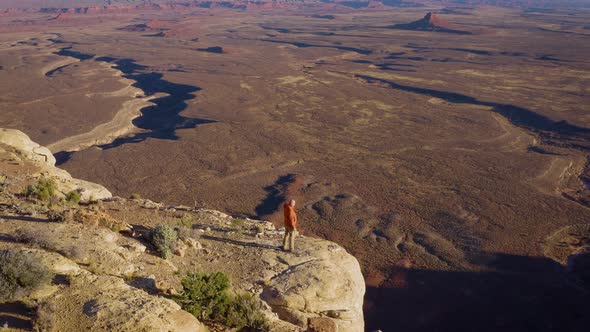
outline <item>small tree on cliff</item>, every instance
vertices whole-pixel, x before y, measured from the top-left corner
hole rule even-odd
[[[151,231],[150,236],[151,243],[153,244],[158,252],[162,258],[167,259],[171,256],[178,237],[177,232],[171,227],[167,225],[158,225]]]

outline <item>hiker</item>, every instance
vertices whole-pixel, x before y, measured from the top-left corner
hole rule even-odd
[[[295,210],[295,200],[291,199],[288,204],[286,201],[283,205],[284,213],[284,219],[285,233],[283,241],[283,251],[294,251],[294,239],[297,233],[297,228],[296,230],[297,222],[297,216]]]

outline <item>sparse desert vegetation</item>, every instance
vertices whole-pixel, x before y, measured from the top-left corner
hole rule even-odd
[[[157,225],[150,233],[150,240],[162,258],[166,259],[171,257],[173,251],[176,245],[176,242],[178,238],[178,235],[175,229],[170,226],[166,225]]]
[[[50,200],[55,197],[56,191],[56,182],[52,179],[40,178],[36,184],[32,185],[28,185],[23,194],[27,197],[37,199],[46,202]]]
[[[202,320],[211,320],[221,323],[225,326],[235,328],[240,331],[245,328],[258,331],[263,331],[265,327],[265,319],[261,311],[261,306],[258,301],[251,294],[243,293],[235,294],[231,293],[229,277],[221,272],[215,272],[210,274],[192,273],[186,276],[182,281],[183,290],[175,299],[184,309]]]
[[[194,218],[191,214],[187,213],[183,213],[178,223],[181,228],[184,228],[190,230],[192,227],[194,222]]]
[[[265,219],[282,226],[281,203],[288,198],[296,198],[302,234],[335,241],[359,259],[368,289],[365,306],[367,329],[415,331],[478,329],[482,331],[574,329],[587,325],[577,303],[587,303],[587,295],[576,292],[584,262],[590,203],[588,153],[590,149],[590,73],[587,6],[576,1],[553,3],[487,0],[464,3],[372,1],[239,2],[189,2],[179,6],[157,1],[135,8],[137,1],[113,2],[105,7],[89,0],[86,8],[23,10],[16,0],[12,9],[0,9],[0,127],[17,128],[52,150],[59,165],[77,177],[105,185],[115,196],[128,197],[143,208],[136,219],[125,204],[107,202],[93,211],[85,204],[102,199],[79,190],[81,206],[71,188],[63,189],[64,202],[51,198],[51,185],[38,180],[46,171],[33,169],[26,202],[17,209],[32,222],[49,219],[61,222],[54,227],[79,223],[142,236],[143,244],[168,260],[164,264],[193,259],[208,268],[189,265],[179,268],[206,274],[221,271],[222,261],[243,269],[238,250],[232,258],[208,253],[199,261],[191,251],[205,253],[199,241],[255,250],[240,237],[264,240],[268,227],[251,219]],[[188,206],[221,210],[233,215],[212,227],[205,224]],[[0,172],[27,172],[19,154],[6,152]],[[43,231],[25,232],[34,241],[22,243],[39,248],[56,248]],[[0,181],[0,193],[15,191],[17,175]],[[40,160],[52,160],[32,147],[26,153]],[[153,244],[149,230],[167,226]],[[14,239],[1,231],[0,244],[9,247]],[[85,266],[98,274],[104,271],[104,263]],[[264,285],[272,278],[251,272]],[[164,211],[167,204],[180,207],[174,211]],[[83,250],[70,257],[91,255]],[[1,209],[16,211],[9,203]]]
[[[0,303],[9,301],[20,300],[31,292],[43,286],[48,285],[52,280],[54,274],[38,261],[18,250],[0,250]]]
[[[81,199],[81,196],[79,192],[76,190],[72,190],[65,195],[65,201],[71,204],[78,205]]]

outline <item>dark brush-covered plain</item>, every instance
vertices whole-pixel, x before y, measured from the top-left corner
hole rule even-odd
[[[63,167],[75,176],[102,184],[121,197],[136,193],[153,200],[222,210],[236,215],[258,217],[281,224],[281,203],[288,198],[297,199],[302,234],[337,241],[360,260],[368,288],[365,307],[367,329],[392,331],[586,331],[590,324],[587,309],[590,298],[587,285],[567,270],[567,257],[589,243],[590,209],[588,154],[590,150],[590,11],[583,9],[531,9],[482,6],[444,8],[432,5],[360,6],[326,2],[311,6],[286,6],[153,8],[92,13],[53,11],[6,11],[0,18],[0,127],[19,128],[40,144],[50,146]]]

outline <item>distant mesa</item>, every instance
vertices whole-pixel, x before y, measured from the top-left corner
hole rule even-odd
[[[216,46],[212,46],[214,47],[202,48],[196,49],[199,51],[213,53],[219,54],[223,54],[224,53],[224,49],[222,47]]]
[[[472,34],[472,32],[466,30],[462,27],[448,22],[444,20],[434,13],[428,12],[422,19],[408,23],[402,24],[397,24],[389,27],[395,29],[405,30],[424,31],[431,31],[448,33],[461,34]]]
[[[371,1],[372,3],[376,3],[380,2],[381,3],[385,6],[394,7],[424,7],[424,4],[419,3],[415,2],[408,2],[401,0],[382,0],[378,1]]]
[[[141,32],[150,31],[151,29],[147,24],[143,23],[139,24],[135,24],[129,25],[119,28],[117,28],[117,30],[133,32]]]
[[[164,37],[165,35],[164,31],[169,30],[166,26],[166,22],[156,21],[158,20],[153,20],[147,23],[141,23],[128,25],[118,28],[116,30],[131,32],[152,32],[155,34],[145,35],[151,37]]]
[[[313,18],[322,19],[326,19],[331,20],[335,19],[335,16],[333,15],[325,15],[318,14],[310,16]]]
[[[369,1],[350,1],[346,0],[348,1],[337,1],[339,2],[333,1],[333,2],[338,4],[339,5],[355,9],[358,9],[365,8],[369,7],[370,3]]]

